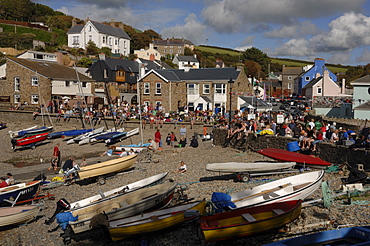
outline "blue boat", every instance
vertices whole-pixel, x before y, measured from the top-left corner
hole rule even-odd
[[[53,130],[53,126],[47,127],[43,126],[43,127],[27,130],[19,131],[14,137],[14,138],[27,137],[37,135],[42,133],[51,132]]]
[[[266,246],[306,246],[310,245],[319,246],[348,246],[346,245],[361,246],[370,245],[370,226],[363,226],[361,227],[354,227],[325,231],[320,232],[301,236],[285,240],[263,245]]]
[[[72,130],[62,131],[50,133],[48,138],[51,139],[63,137],[69,137],[76,136],[87,133],[88,132],[90,132],[94,129],[92,128],[90,129],[82,129]]]
[[[38,190],[41,183],[41,179],[36,181],[32,181],[27,183],[22,183],[9,186],[2,188],[0,188],[0,206],[9,206],[12,204],[6,200],[17,202],[28,200],[33,198]]]

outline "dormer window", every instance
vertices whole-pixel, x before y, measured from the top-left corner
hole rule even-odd
[[[306,76],[305,79],[305,81],[310,81],[310,77],[308,76]]]

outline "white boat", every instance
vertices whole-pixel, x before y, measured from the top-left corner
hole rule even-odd
[[[229,207],[232,209],[237,209],[239,208],[256,206],[278,202],[294,200],[303,200],[310,195],[319,188],[325,172],[322,170],[320,171],[309,172],[305,173],[291,176],[281,179],[250,188],[230,195],[230,201],[234,203],[235,207]],[[222,207],[222,204],[217,204],[218,208]]]
[[[139,133],[139,128],[135,128],[135,129],[129,131],[124,135],[120,137],[116,138],[113,137],[113,138],[105,140],[106,145],[107,144],[110,144],[114,142],[122,141],[122,140],[130,137],[134,135]]]
[[[106,130],[108,131],[103,131],[99,133],[95,134],[81,140],[78,144],[80,145],[87,144],[92,142],[96,142],[97,140],[94,138],[96,137],[113,132],[123,132],[124,130],[124,128],[116,129],[117,128],[112,128],[110,129]]]
[[[217,172],[232,173],[241,173],[245,172],[249,173],[258,172],[264,172],[277,171],[291,168],[295,166],[297,164],[294,162],[261,162],[247,163],[231,162],[227,162],[225,163],[215,163],[207,164],[206,166],[206,170],[209,171]]]
[[[40,206],[32,205],[21,205],[23,206],[6,207],[0,208],[0,227],[12,225],[17,225],[24,224],[31,221],[37,217],[39,213],[41,207]]]
[[[104,127],[99,127],[101,128],[94,129],[93,131],[83,134],[80,135],[68,140],[67,143],[68,144],[78,143],[82,140],[86,138],[88,138],[94,135],[104,131]]]
[[[38,125],[35,125],[35,126],[28,128],[20,130],[14,131],[9,131],[10,137],[13,138],[18,137],[19,132],[27,131],[32,130],[38,128]]]
[[[94,216],[104,212],[110,220],[120,219],[140,213],[149,209],[155,209],[165,207],[171,202],[177,183],[173,182],[168,182],[166,183],[157,185],[133,191],[120,196],[104,199],[104,200],[79,209],[74,210],[70,212],[74,217],[78,216],[76,221],[70,221],[69,224],[74,233],[80,233],[91,229],[90,223]]]
[[[92,204],[93,203],[102,201],[107,198],[112,198],[115,196],[117,196],[143,188],[144,188],[158,184],[163,182],[165,178],[168,174],[168,172],[158,174],[138,181],[133,183],[116,188],[109,191],[103,192],[101,194],[89,197],[79,201],[74,202],[70,204],[70,211],[84,207]]]

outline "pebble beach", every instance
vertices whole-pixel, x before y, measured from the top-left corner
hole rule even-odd
[[[189,198],[196,200],[206,199],[210,201],[213,192],[233,193],[293,174],[281,174],[253,177],[250,182],[235,182],[235,175],[210,172],[205,169],[206,164],[218,162],[244,162],[267,161],[272,160],[257,153],[249,151],[244,152],[239,150],[212,145],[212,141],[199,141],[199,148],[172,148],[165,143],[165,136],[172,131],[179,137],[179,124],[175,130],[173,124],[165,124],[160,130],[162,134],[163,148],[151,156],[159,162],[147,162],[145,153],[138,153],[138,160],[131,171],[120,173],[109,178],[104,185],[93,183],[86,185],[73,184],[68,186],[63,185],[47,190],[42,190],[41,194],[49,193],[54,195],[55,200],[43,199],[43,208],[37,219],[24,226],[4,228],[0,229],[0,245],[34,246],[39,245],[64,245],[61,237],[62,229],[52,232],[47,232],[58,224],[47,225],[43,222],[54,213],[57,201],[62,198],[72,202],[97,194],[99,190],[106,191],[164,172],[168,172],[167,179],[171,179],[178,183],[185,191]],[[116,242],[111,242],[101,237],[87,238],[78,242],[74,241],[69,245],[139,245],[140,239],[145,237],[151,245],[261,245],[303,234],[353,225],[353,226],[366,224],[369,219],[370,211],[367,201],[368,193],[364,192],[350,205],[346,204],[348,199],[344,198],[335,200],[329,208],[325,208],[321,201],[304,207],[301,216],[293,222],[287,225],[284,231],[271,231],[258,235],[216,243],[206,243],[202,237],[196,222],[188,223],[164,231]],[[49,181],[58,174],[53,171],[48,171],[53,148],[59,142],[63,163],[69,157],[75,158],[78,164],[82,158],[87,158],[89,164],[94,163],[107,148],[104,143],[80,146],[75,144],[67,145],[65,139],[56,139],[32,149],[19,150],[14,152],[11,147],[8,130],[19,130],[30,126],[31,122],[18,123],[7,123],[7,128],[0,131],[2,153],[0,157],[0,177],[11,171],[16,181],[32,180],[37,174],[44,173]],[[341,190],[341,183],[340,179],[347,176],[337,172],[327,172],[323,179],[329,183],[332,192]],[[124,144],[138,143],[143,139],[145,143],[150,138],[154,138],[155,128],[151,128],[147,125],[143,132],[142,136],[136,135],[119,143]],[[68,130],[78,128],[82,125],[73,118],[70,122],[62,122],[55,126],[55,131]],[[203,125],[196,125],[190,130],[190,125],[186,125],[188,139],[195,133],[203,133]],[[180,160],[187,164],[187,172],[182,174],[173,172],[178,169]],[[306,199],[311,200],[322,198],[321,188]],[[124,126],[129,130],[140,125],[128,124]],[[212,127],[206,131],[211,132]]]

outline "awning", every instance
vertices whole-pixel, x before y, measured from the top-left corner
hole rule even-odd
[[[76,93],[77,96],[94,96],[94,94],[88,93]]]

